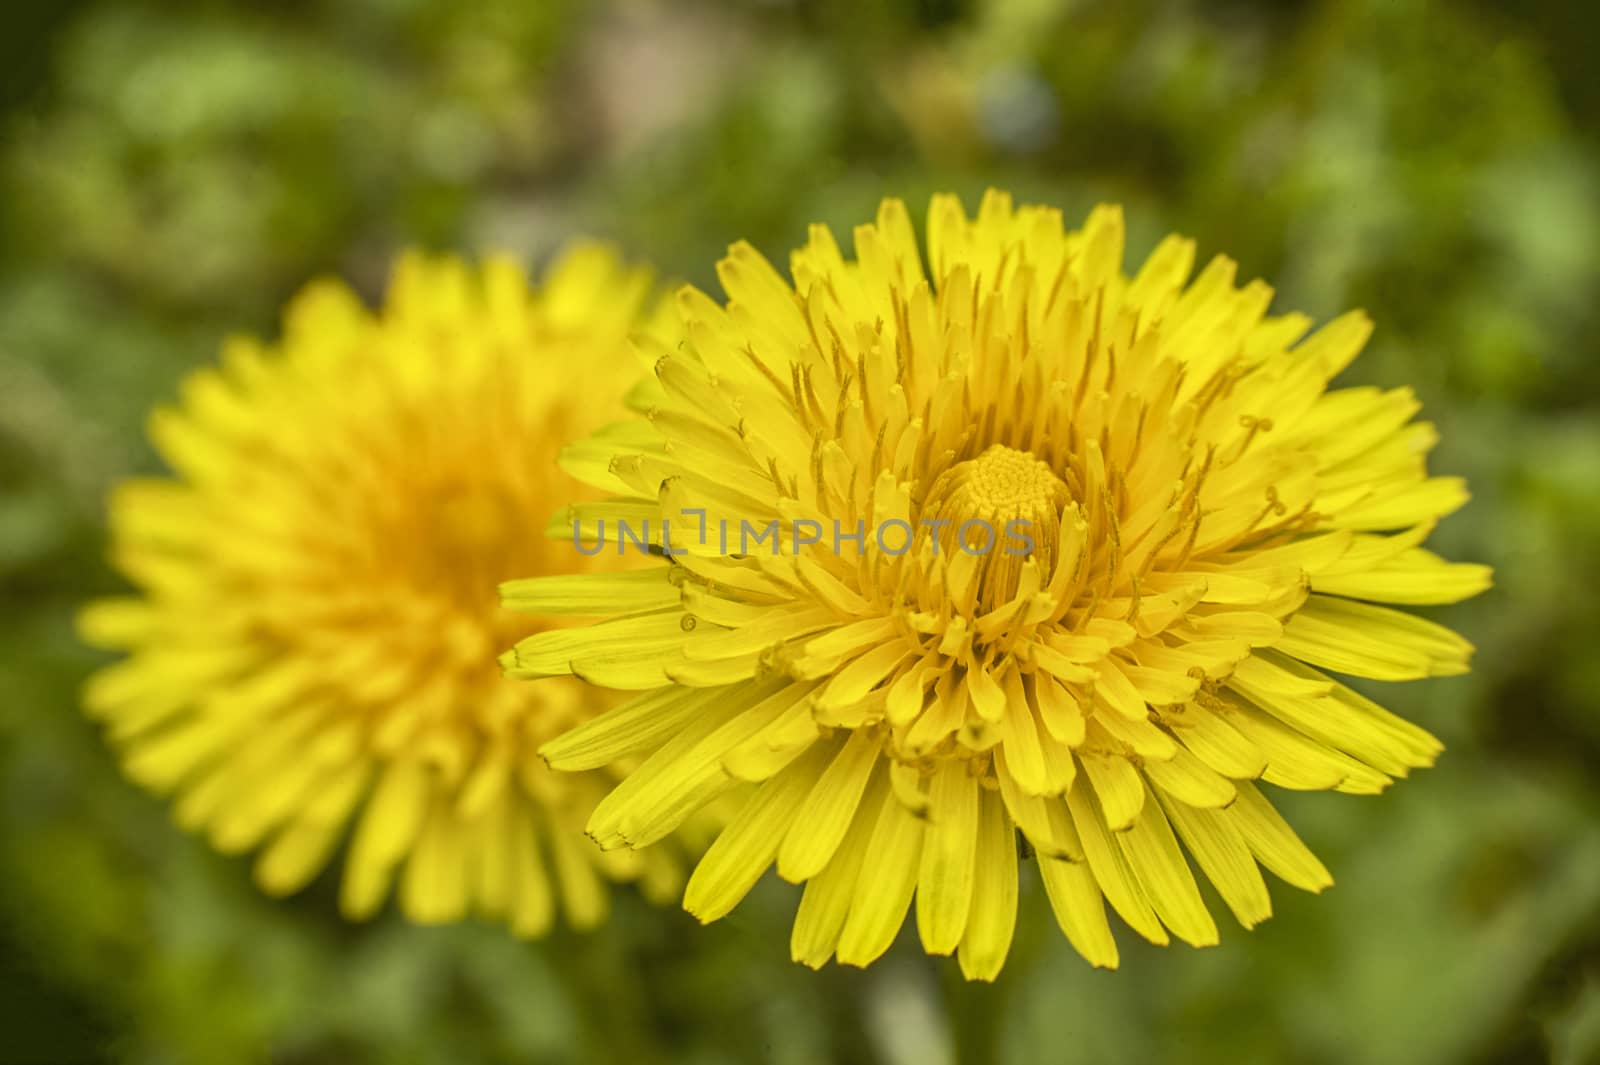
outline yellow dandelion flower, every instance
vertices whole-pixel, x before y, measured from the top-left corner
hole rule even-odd
[[[448,922],[472,913],[505,919],[519,935],[542,934],[559,908],[574,927],[592,926],[606,915],[605,879],[636,879],[656,898],[672,898],[681,885],[681,865],[663,851],[603,853],[581,833],[585,817],[617,778],[604,772],[556,775],[536,756],[537,745],[616,702],[575,680],[540,688],[506,681],[494,662],[500,647],[550,624],[498,605],[497,583],[516,574],[566,572],[617,563],[576,557],[527,532],[583,489],[555,467],[560,443],[623,414],[622,393],[642,372],[626,336],[641,323],[652,280],[599,245],[577,245],[556,264],[536,291],[514,261],[493,258],[480,268],[412,254],[398,262],[382,312],[370,313],[339,283],[313,283],[289,305],[281,345],[231,340],[218,367],[198,370],[183,385],[181,403],[152,416],[151,435],[176,476],[130,482],[117,489],[111,505],[112,559],[139,594],[90,605],[80,620],[86,640],[130,654],[91,678],[85,697],[136,783],[176,798],[176,819],[228,853],[258,849],[257,880],[271,894],[296,891],[324,867],[352,824],[341,887],[341,909],[356,920],[376,913],[397,881],[400,909],[415,922]]]
[[[1031,850],[1062,931],[1093,965],[1118,964],[1104,902],[1149,941],[1213,944],[1219,935],[1192,874],[1191,859],[1246,928],[1271,912],[1259,865],[1311,892],[1332,881],[1257,785],[1370,793],[1434,759],[1440,744],[1330,675],[1399,680],[1465,672],[1471,647],[1448,629],[1385,604],[1450,603],[1487,586],[1484,567],[1450,564],[1419,546],[1437,519],[1467,499],[1460,481],[1427,477],[1423,458],[1435,438],[1409,389],[1326,388],[1365,343],[1369,320],[1349,313],[1310,335],[1303,315],[1268,316],[1269,287],[1235,284],[1235,263],[1217,257],[1190,282],[1194,244],[1167,238],[1131,279],[1124,275],[1121,211],[1098,207],[1081,231],[1065,231],[1059,212],[990,193],[973,220],[947,195],[928,209],[926,269],[904,205],[891,199],[855,236],[851,261],[822,226],[792,258],[792,284],[743,243],[718,265],[727,305],[689,289],[679,296],[684,342],[659,350],[649,423],[574,452],[574,468],[615,498],[571,508],[574,541],[629,542],[646,516],[670,558],[648,583],[603,576],[517,586],[523,604],[580,613],[605,600],[613,619],[526,639],[502,659],[513,676],[580,675],[643,694],[542,748],[554,768],[575,770],[642,755],[636,769],[597,806],[587,828],[603,846],[647,845],[739,780],[759,784],[690,877],[684,905],[704,921],[726,914],[769,866],[805,888],[791,938],[796,961],[868,965],[890,945],[912,905],[924,949],[958,956],[968,978],[994,978],[1013,939],[1020,860]]]

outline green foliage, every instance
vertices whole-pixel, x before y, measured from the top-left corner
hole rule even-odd
[[[1600,584],[1600,179],[1587,5],[1531,4],[1524,24],[1490,8],[1389,0],[1221,4],[1055,2],[461,4],[415,0],[202,6],[106,1],[35,19],[5,123],[0,210],[0,941],[5,1061],[170,1063],[773,1062],[1463,1062],[1600,1060],[1600,608],[1591,590]],[[327,878],[288,903],[261,898],[244,867],[174,829],[160,804],[126,784],[75,700],[94,658],[71,638],[74,604],[116,584],[101,562],[100,498],[115,479],[156,468],[141,431],[144,414],[233,330],[271,331],[281,300],[311,274],[337,271],[375,295],[394,250],[411,243],[544,256],[579,231],[612,237],[671,276],[714,287],[713,263],[730,240],[747,237],[779,262],[814,220],[845,233],[889,193],[920,207],[936,188],[974,198],[990,183],[1079,212],[1103,197],[1127,203],[1135,253],[1176,227],[1278,284],[1280,303],[1323,316],[1363,304],[1380,326],[1352,381],[1415,386],[1443,436],[1434,469],[1471,478],[1476,501],[1438,533],[1442,551],[1496,566],[1498,589],[1444,615],[1481,646],[1474,674],[1384,694],[1448,741],[1443,762],[1379,800],[1291,795],[1283,805],[1339,881],[1321,899],[1275,889],[1276,917],[1252,934],[1226,927],[1221,948],[1154,950],[1123,934],[1120,972],[1089,971],[1057,934],[1034,878],[1025,876],[1018,944],[998,984],[972,987],[908,943],[870,971],[807,972],[786,960],[793,888],[766,882],[732,917],[709,928],[620,894],[616,919],[596,935],[520,945],[489,925],[437,930],[341,924]]]

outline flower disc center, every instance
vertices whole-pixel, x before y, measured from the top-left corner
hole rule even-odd
[[[975,457],[953,465],[934,480],[921,508],[925,519],[937,524],[941,552],[960,551],[979,557],[979,601],[989,609],[1004,603],[1015,594],[1023,562],[1030,557],[1039,565],[1042,579],[1047,581],[1055,563],[1061,511],[1073,501],[1069,488],[1050,466],[1031,453],[995,443]]]

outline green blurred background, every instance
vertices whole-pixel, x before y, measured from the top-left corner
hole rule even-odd
[[[1540,0],[1509,6],[1393,0],[1192,3],[934,0],[475,5],[425,0],[311,0],[239,5],[70,2],[5,5],[0,252],[0,1062],[166,1063],[819,1062],[1445,1062],[1600,1061],[1600,346],[1600,85],[1593,5]],[[1481,647],[1473,676],[1389,689],[1386,700],[1446,739],[1444,760],[1378,799],[1292,794],[1282,804],[1339,881],[1319,899],[1276,885],[1277,916],[1253,934],[1227,926],[1221,948],[1155,950],[1122,931],[1123,969],[1092,972],[1056,932],[1035,877],[1025,876],[1017,946],[999,983],[974,987],[906,941],[871,970],[804,971],[786,960],[794,888],[767,882],[731,917],[708,929],[620,893],[617,916],[600,934],[519,945],[493,927],[346,926],[337,919],[329,877],[286,904],[256,894],[245,861],[219,858],[172,827],[161,805],[124,783],[74,699],[95,658],[72,641],[74,604],[117,585],[102,563],[101,500],[113,480],[156,467],[141,432],[143,413],[233,330],[273,331],[280,302],[311,274],[337,271],[374,296],[398,247],[510,249],[536,262],[579,231],[611,237],[674,276],[713,286],[712,262],[740,236],[781,258],[815,220],[847,229],[891,193],[921,209],[934,189],[975,197],[990,183],[1079,214],[1100,198],[1126,202],[1136,254],[1177,228],[1277,284],[1281,302],[1324,318],[1355,304],[1371,309],[1380,330],[1348,380],[1415,386],[1443,433],[1434,469],[1471,478],[1476,499],[1436,535],[1443,552],[1497,567],[1496,590],[1444,615]]]

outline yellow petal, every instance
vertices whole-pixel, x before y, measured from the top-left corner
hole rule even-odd
[[[608,895],[597,871],[598,850],[590,839],[569,831],[561,831],[559,826],[553,826],[547,835],[563,910],[573,929],[583,930],[595,927],[604,921],[609,907]]]
[[[1122,756],[1086,751],[1079,757],[1104,813],[1106,823],[1112,831],[1123,831],[1135,822],[1144,803],[1145,789],[1137,770]]]
[[[833,954],[846,921],[855,894],[858,877],[884,800],[888,793],[887,774],[873,774],[867,791],[843,840],[825,870],[807,882],[794,923],[791,939],[791,959],[813,968],[820,968]]]
[[[817,748],[759,787],[702,857],[687,885],[683,903],[685,909],[705,924],[726,915],[740,902],[777,856],[779,845],[789,831],[808,794],[813,793],[823,769],[824,750]]]
[[[682,612],[674,610],[608,621],[586,628],[552,629],[524,639],[501,659],[508,676],[527,679],[571,674],[575,660],[596,660],[600,658],[637,663],[643,665],[656,664],[654,684],[644,684],[648,687],[665,685],[669,681],[658,665],[681,646],[687,638]]]
[[[1492,570],[1484,565],[1451,563],[1426,550],[1414,548],[1383,564],[1366,570],[1312,577],[1312,587],[1318,592],[1357,599],[1412,605],[1433,605],[1454,603],[1478,594],[1492,585]]]
[[[1038,709],[1041,721],[1051,736],[1064,745],[1073,748],[1082,744],[1085,734],[1085,721],[1082,709],[1074,696],[1053,677],[1036,672],[1032,678],[1033,703]]]
[[[792,706],[747,740],[733,747],[722,758],[722,768],[733,778],[751,783],[760,783],[775,775],[812,745],[821,735],[810,701],[802,694]],[[807,691],[806,686],[800,685],[802,693]]]
[[[1277,647],[1287,655],[1340,672],[1383,679],[1408,679],[1429,675],[1449,675],[1465,672],[1472,650],[1471,644],[1444,627],[1414,615],[1384,607],[1330,596],[1313,595],[1285,626],[1285,636]]]
[[[782,837],[777,856],[779,875],[792,882],[800,882],[817,875],[826,867],[855,817],[859,802],[878,763],[881,746],[879,739],[868,730],[855,730],[850,735],[815,781],[792,828]]]
[[[997,754],[996,771],[999,792],[1009,815],[1039,855],[1081,862],[1083,858],[1082,847],[1061,796],[1044,797],[1024,794],[1018,787],[1003,762],[1003,754]]]
[[[427,770],[415,761],[392,762],[384,771],[358,825],[347,861],[341,892],[341,911],[351,920],[360,920],[371,916],[383,902],[394,867],[409,848],[421,827],[430,802],[430,785]]]
[[[948,761],[936,768],[929,790],[929,806],[917,883],[917,926],[923,944],[928,953],[948,955],[962,942],[973,898],[979,831],[979,783],[962,762]]]
[[[721,691],[720,697],[709,701],[676,735],[654,752],[596,806],[585,829],[604,849],[619,845],[645,846],[677,828],[686,817],[732,785],[734,780],[723,771],[720,763],[729,750],[756,734],[791,707],[805,690],[798,685],[747,684]]]
[[[1024,692],[1018,673],[1014,669],[1007,672],[1004,686],[1006,707],[997,724],[1001,747],[1004,751],[1007,767],[1023,792],[1038,795],[1050,793],[1051,777],[1047,767],[1036,720]]]
[[[864,967],[879,957],[891,944],[904,921],[916,885],[925,825],[894,797],[888,795],[881,803],[879,813],[865,854],[847,918],[839,938],[837,953],[839,963]]]
[[[1018,868],[1014,828],[1006,814],[1001,798],[993,789],[983,789],[977,836],[976,875],[964,937],[960,940],[958,959],[966,979],[992,981],[999,975],[1008,954],[1014,933],[1017,914]]]
[[[1164,708],[1161,718],[1173,731],[1176,738],[1210,768],[1231,779],[1254,779],[1261,776],[1267,765],[1267,758],[1260,748],[1214,711],[1194,702],[1180,707]]]
[[[540,853],[532,815],[526,808],[515,808],[513,812],[510,841],[513,884],[512,888],[511,917],[513,934],[521,938],[536,938],[544,935],[552,923],[554,915],[554,894]]]
[[[1077,951],[1095,967],[1116,968],[1119,963],[1118,949],[1107,920],[1098,882],[1087,864],[1040,856],[1039,867],[1050,904],[1059,926]]]
[[[1317,893],[1333,884],[1332,877],[1320,861],[1316,858],[1255,786],[1246,782],[1238,782],[1239,799],[1221,813],[1237,829],[1256,858],[1271,871],[1287,882],[1308,891]]]
[[[615,574],[576,574],[529,578],[504,582],[500,586],[501,603],[507,608],[529,613],[548,615],[610,616],[650,611],[677,606],[681,595],[666,566]]]
[[[1152,798],[1144,803],[1139,817],[1129,829],[1117,837],[1133,873],[1159,917],[1178,937],[1194,946],[1215,945],[1218,941],[1217,929],[1199,893],[1197,886],[1160,805]]]
[[[831,678],[817,695],[818,710],[824,714],[859,705],[873,689],[894,672],[913,652],[898,642],[891,642],[868,651],[845,666]]]
[[[1095,685],[1095,693],[1103,703],[1116,712],[1131,720],[1145,720],[1148,712],[1147,704],[1123,667],[1116,659],[1108,657],[1102,661]],[[1182,700],[1169,700],[1175,702]]]
[[[1209,809],[1225,806],[1235,799],[1236,789],[1228,778],[1214,771],[1187,749],[1177,748],[1172,760],[1157,762],[1146,762],[1144,772],[1158,793],[1168,794],[1192,806]]]
[[[720,697],[716,693],[665,686],[641,694],[545,744],[539,752],[554,769],[570,771],[598,768],[658,746],[679,731],[709,703]]]
[[[1242,835],[1227,816],[1217,811],[1192,807],[1179,800],[1162,796],[1162,804],[1183,842],[1243,927],[1251,928],[1271,915],[1271,901],[1259,870]]]
[[[1068,793],[1067,804],[1084,851],[1088,866],[1104,895],[1125,922],[1154,944],[1167,945],[1169,939],[1138,882],[1129,868],[1120,846],[1113,837],[1089,789],[1081,782]]]
[[[421,924],[451,923],[465,916],[467,901],[467,867],[463,834],[449,802],[438,800],[433,803],[405,867],[400,884],[400,900],[403,910],[410,919]]]

